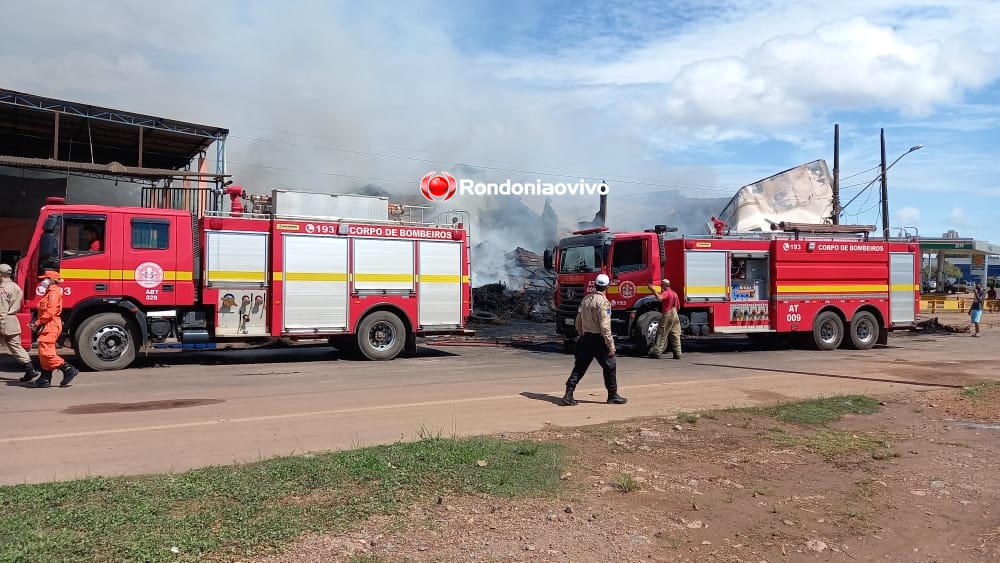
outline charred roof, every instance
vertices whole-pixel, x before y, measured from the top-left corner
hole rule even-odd
[[[178,170],[184,168],[197,156],[217,141],[224,141],[228,134],[228,129],[50,98],[8,90],[0,88],[0,155],[17,157],[103,165],[116,162],[128,167]]]

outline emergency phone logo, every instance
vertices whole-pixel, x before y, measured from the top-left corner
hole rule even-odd
[[[148,289],[154,288],[160,285],[163,280],[163,270],[157,263],[151,262],[146,262],[139,265],[134,272],[134,278],[137,284],[142,287]]]
[[[420,186],[422,195],[428,200],[433,202],[440,201],[446,201],[453,197],[457,190],[457,182],[453,175],[446,172],[430,172],[422,178]]]

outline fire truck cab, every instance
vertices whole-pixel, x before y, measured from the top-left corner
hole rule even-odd
[[[580,231],[562,241],[544,256],[547,268],[556,270],[557,331],[569,347],[576,337],[574,321],[582,296],[593,291],[596,275],[606,273],[613,281],[606,294],[612,306],[612,330],[616,338],[633,343],[639,353],[645,353],[654,342],[661,312],[660,303],[649,286],[659,287],[661,278],[668,278],[681,299],[680,324],[684,335],[743,334],[759,340],[789,336],[828,351],[846,345],[860,350],[887,343],[888,331],[912,328],[919,308],[919,249],[916,240],[868,241],[868,226],[786,225],[783,232],[734,234],[719,236],[669,236],[675,229],[660,225],[642,232],[610,233],[606,227]]]
[[[126,369],[147,345],[174,348],[214,348],[220,343],[262,343],[279,338],[294,340],[325,339],[342,351],[357,352],[371,360],[387,360],[416,348],[416,336],[431,334],[466,334],[465,323],[470,311],[470,250],[464,212],[448,215],[442,225],[402,218],[402,207],[379,197],[274,190],[270,196],[253,196],[244,208],[245,191],[226,188],[234,203],[229,211],[208,211],[198,216],[185,210],[67,204],[56,198],[43,207],[27,256],[18,264],[17,281],[26,294],[24,314],[34,308],[40,294],[37,276],[46,270],[59,270],[63,279],[65,341],[74,347],[83,364],[94,370]]]

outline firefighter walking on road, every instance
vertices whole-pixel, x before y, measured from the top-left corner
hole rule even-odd
[[[675,359],[681,359],[681,330],[679,318],[679,308],[680,304],[678,294],[671,288],[669,279],[662,279],[660,291],[651,284],[648,286],[656,295],[661,304],[662,312],[657,330],[656,341],[649,353],[650,358],[659,358],[663,352],[669,335],[669,345]]]
[[[616,352],[611,327],[611,305],[605,294],[610,283],[609,277],[605,274],[599,274],[595,281],[596,291],[584,297],[579,307],[575,323],[576,331],[580,336],[576,344],[574,366],[570,376],[566,383],[566,391],[561,400],[562,404],[570,406],[578,404],[573,395],[574,390],[595,358],[603,370],[604,383],[608,393],[607,404],[625,404],[627,400],[617,394]]]
[[[45,275],[39,277],[42,279],[41,285],[45,288],[45,294],[39,301],[37,306],[38,316],[36,321],[29,325],[32,329],[41,331],[38,337],[39,358],[42,370],[41,377],[35,382],[34,386],[40,388],[50,387],[53,371],[59,369],[63,372],[63,378],[59,387],[66,387],[79,373],[78,369],[59,357],[56,351],[56,343],[62,335],[63,324],[61,319],[63,299],[62,280],[58,272],[54,271],[46,271]]]
[[[21,326],[16,314],[22,308],[23,293],[19,286],[12,281],[13,270],[9,264],[0,264],[0,341],[6,345],[10,353],[25,371],[20,381],[29,382],[40,374],[33,366],[29,355],[21,343]]]

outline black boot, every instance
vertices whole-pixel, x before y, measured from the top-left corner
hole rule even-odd
[[[41,375],[39,371],[35,369],[30,362],[24,365],[25,373],[18,381],[26,383],[31,381],[35,378]]]
[[[43,370],[38,380],[31,385],[36,388],[47,388],[51,386],[52,371]]]
[[[681,351],[678,349],[676,349],[673,353],[673,359],[677,360],[681,359]]]
[[[615,390],[609,390],[607,404],[627,404],[627,399],[618,395],[616,388]]]
[[[60,387],[67,387],[75,377],[79,374],[79,370],[70,364],[65,362],[61,368],[63,374],[63,378],[60,383]]]
[[[564,395],[561,399],[561,403],[566,406],[574,406],[578,404],[574,397],[574,391],[581,377],[575,368],[566,382],[566,390]]]
[[[573,395],[575,390],[575,386],[567,385],[565,394],[561,399],[561,403],[566,406],[574,406],[578,404]]]

